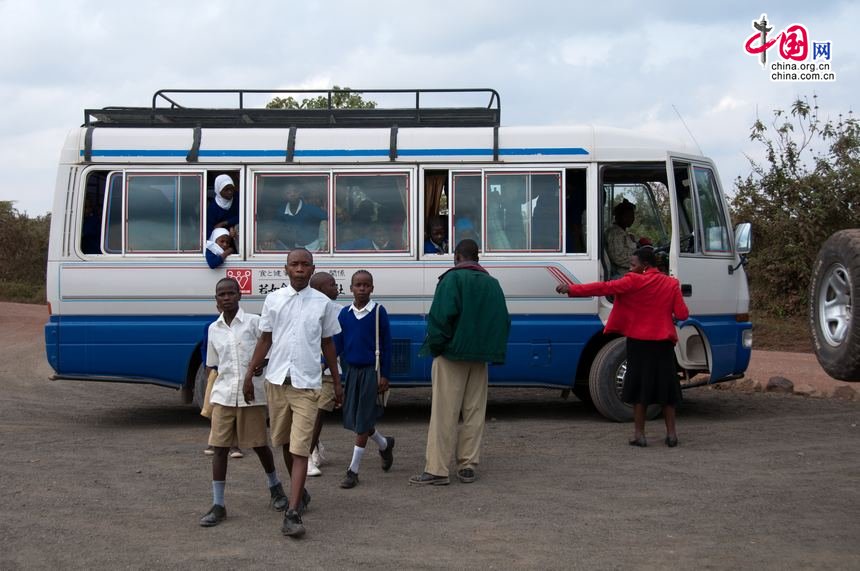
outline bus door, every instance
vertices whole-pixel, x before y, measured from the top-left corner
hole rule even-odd
[[[673,232],[670,248],[670,273],[679,280],[684,299],[690,311],[690,319],[679,329],[678,360],[684,368],[710,370],[712,381],[732,374],[735,364],[739,335],[736,319],[741,291],[745,291],[745,273],[732,270],[736,262],[726,207],[715,168],[711,162],[680,155],[670,155],[668,159],[668,178]]]

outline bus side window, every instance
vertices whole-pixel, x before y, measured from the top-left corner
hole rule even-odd
[[[481,206],[481,173],[453,173],[452,178],[452,191],[450,197],[453,207],[453,231],[454,238],[451,242],[452,248],[463,239],[473,239],[481,249],[482,245],[480,232],[482,227]]]
[[[207,171],[206,211],[206,232],[204,236],[207,240],[216,226],[228,229],[235,226],[240,226],[239,222],[240,190],[238,181],[240,177],[237,171]],[[229,186],[233,188],[232,198],[228,200],[224,197],[225,188]],[[222,192],[219,198],[215,193],[219,188]],[[240,234],[243,228],[239,227]]]
[[[139,174],[127,173],[126,207],[127,216],[126,235],[126,253],[161,253],[202,252],[201,204],[203,185],[202,174],[168,175],[143,173]]]
[[[256,196],[255,203],[255,245],[257,253],[284,252],[301,246],[313,252],[328,252],[329,218],[328,190],[329,186],[329,174],[256,174],[255,181]]]
[[[586,169],[566,169],[566,188],[565,205],[567,230],[566,235],[566,253],[586,253],[587,216]]]
[[[485,246],[487,251],[527,251],[562,252],[560,204],[561,176],[559,172],[536,172],[532,173],[488,173],[485,180],[487,241]]]
[[[112,173],[107,185],[105,208],[106,218],[104,226],[105,230],[104,241],[104,253],[122,254],[123,210],[123,173],[118,172]]]
[[[679,207],[679,224],[680,252],[685,253],[694,253],[698,251],[700,240],[697,231],[696,216],[694,210],[692,190],[692,182],[688,164],[682,163],[674,163],[673,168],[676,196]]]
[[[101,241],[102,215],[106,185],[109,172],[102,171],[92,171],[87,174],[87,180],[83,205],[80,235],[80,248],[82,253],[87,255],[102,254]]]
[[[556,173],[548,173],[546,174],[531,174],[530,179],[530,199],[524,212],[525,217],[531,214],[529,250],[556,252],[561,251],[561,226],[560,205],[561,177]]]
[[[409,175],[405,173],[370,173],[366,174],[335,174],[335,204],[336,208],[335,227],[335,252],[372,252],[377,251],[406,252],[410,250],[407,212],[409,207]]]
[[[422,250],[424,254],[449,254],[453,249],[449,239],[450,233],[449,215],[450,211],[450,194],[447,189],[448,171],[426,171],[424,179],[424,235],[422,241]]]

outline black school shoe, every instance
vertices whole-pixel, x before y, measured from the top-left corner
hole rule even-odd
[[[382,469],[387,472],[393,464],[394,459],[393,454],[393,449],[395,445],[395,441],[394,437],[386,437],[387,445],[385,449],[378,451],[382,459]]]
[[[451,482],[448,476],[438,476],[425,472],[411,477],[410,476],[409,482],[410,484],[419,485],[447,485]]]
[[[359,482],[358,474],[348,469],[344,478],[341,482],[340,485],[341,488],[348,489],[354,488]]]
[[[300,515],[296,510],[286,510],[281,531],[284,536],[297,538],[302,537],[305,533],[305,529]]]
[[[285,494],[281,483],[279,483],[274,486],[270,487],[271,500],[270,505],[271,508],[276,511],[283,511],[288,507],[289,501]]]
[[[226,518],[226,510],[224,506],[213,504],[210,510],[199,521],[200,526],[207,527],[212,527],[217,525]]]
[[[457,477],[461,483],[473,483],[476,479],[476,474],[473,468],[466,468],[460,469],[457,473]]]

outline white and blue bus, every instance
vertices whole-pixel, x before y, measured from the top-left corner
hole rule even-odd
[[[362,267],[374,273],[376,298],[390,310],[394,337],[393,386],[428,385],[431,360],[417,355],[425,334],[425,320],[439,275],[454,263],[451,245],[443,253],[424,253],[430,224],[443,224],[452,245],[468,236],[479,243],[482,264],[502,283],[512,320],[506,364],[490,368],[491,385],[557,388],[592,401],[608,419],[628,420],[632,410],[618,399],[626,365],[622,339],[601,332],[612,303],[608,298],[571,299],[555,294],[555,285],[612,278],[605,238],[615,206],[625,199],[636,207],[631,233],[648,238],[665,256],[668,271],[679,279],[692,316],[679,328],[678,373],[684,387],[741,378],[749,363],[752,341],[744,258],[749,239],[748,224],[733,229],[714,162],[677,143],[654,140],[625,130],[591,127],[501,127],[499,95],[494,89],[469,90],[362,90],[374,98],[407,97],[410,104],[362,109],[268,109],[244,104],[264,90],[164,90],[154,94],[151,107],[110,107],[85,111],[85,123],[67,136],[60,158],[52,216],[47,281],[51,317],[45,328],[47,357],[57,379],[147,383],[179,389],[199,403],[202,395],[200,343],[205,326],[215,318],[214,284],[226,274],[239,280],[246,310],[259,312],[266,294],[288,283],[283,264],[289,247],[305,246],[313,250],[317,269],[332,273],[348,300],[351,274]],[[214,179],[224,173],[235,182],[240,221],[235,254],[212,270],[203,257]],[[231,105],[223,107],[182,105],[181,98],[231,97]],[[480,104],[427,106],[426,100],[480,98]]]

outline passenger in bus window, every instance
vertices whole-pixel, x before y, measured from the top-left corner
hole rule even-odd
[[[480,236],[471,219],[467,217],[459,217],[455,223],[454,233],[456,242],[458,243],[463,240],[469,239],[475,241],[480,249]]]
[[[370,229],[369,236],[352,240],[341,245],[338,249],[342,251],[390,251],[403,250],[397,239],[393,237],[399,233],[392,226],[377,222]]]
[[[227,229],[232,237],[238,236],[239,214],[239,201],[235,198],[236,188],[231,176],[227,174],[222,174],[215,178],[214,189],[214,201],[209,203],[207,213],[207,234],[211,234],[214,229],[219,228]]]
[[[613,208],[614,222],[605,232],[606,250],[611,266],[610,271],[611,277],[621,277],[630,271],[630,257],[638,246],[636,238],[626,230],[635,222],[635,205],[625,198]]]
[[[429,219],[428,225],[427,237],[424,243],[424,254],[448,254],[448,241],[446,235],[446,225],[443,219],[437,215]]]
[[[279,237],[279,233],[280,223],[271,221],[269,222],[259,222],[257,229],[258,235],[257,250],[261,252],[284,252],[290,249]]]
[[[290,248],[305,248],[311,251],[318,251],[321,245],[320,228],[327,219],[326,212],[319,207],[304,199],[297,184],[287,183],[285,191],[286,204],[283,212],[284,230],[280,240]]]
[[[213,230],[209,240],[206,244],[205,256],[208,266],[213,269],[223,264],[227,257],[235,253],[229,231],[223,228],[217,228]]]

